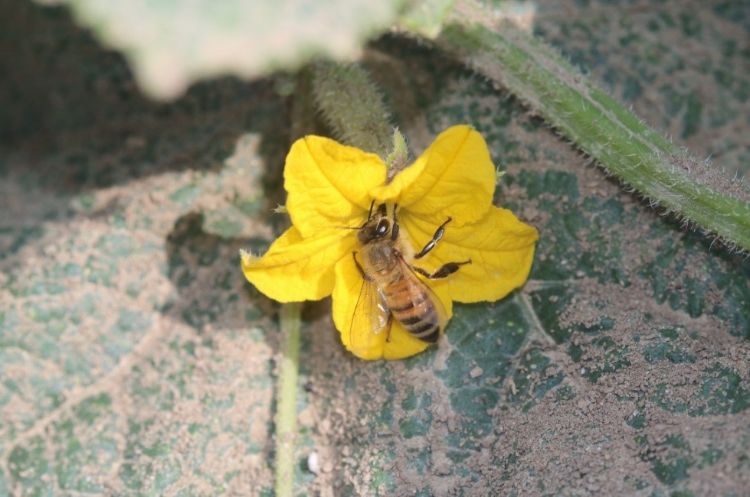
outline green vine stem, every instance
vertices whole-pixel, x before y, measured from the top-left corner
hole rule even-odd
[[[295,447],[297,412],[297,394],[298,366],[300,342],[301,314],[301,302],[282,305],[280,312],[280,324],[282,339],[280,360],[277,384],[277,395],[278,403],[275,422],[276,426],[275,453],[275,496],[280,497],[289,497],[293,496],[295,460]]]
[[[438,47],[455,56],[478,72],[506,87],[604,168],[650,201],[680,218],[718,236],[730,247],[750,251],[750,192],[741,182],[728,179],[716,167],[696,159],[679,149],[594,85],[552,48],[506,21],[494,26],[492,12],[471,0],[459,0],[441,34],[435,41]]]

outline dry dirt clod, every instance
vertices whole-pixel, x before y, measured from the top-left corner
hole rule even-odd
[[[483,369],[482,368],[477,366],[478,367],[474,367],[469,373],[470,378],[476,378],[480,377],[483,373]]]

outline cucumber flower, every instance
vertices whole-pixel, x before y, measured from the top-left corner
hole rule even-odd
[[[307,136],[294,142],[286,158],[284,180],[287,197],[286,208],[293,225],[273,243],[261,258],[241,251],[241,267],[246,279],[267,296],[280,302],[318,300],[331,295],[333,320],[345,347],[361,359],[400,359],[419,353],[430,345],[411,334],[395,319],[390,320],[389,332],[375,332],[367,319],[353,319],[364,277],[353,254],[361,248],[357,228],[363,226],[374,206],[387,205],[390,213],[396,204],[400,237],[417,252],[433,240],[437,227],[444,226],[442,236],[428,253],[418,260],[407,261],[422,269],[421,274],[433,274],[446,264],[459,261],[471,261],[439,279],[420,278],[442,304],[448,319],[452,313],[452,302],[496,301],[522,285],[528,277],[538,236],[536,229],[518,220],[511,211],[492,205],[497,176],[486,143],[480,134],[469,126],[459,125],[443,131],[423,154],[388,181],[388,167],[377,155],[318,136]]]

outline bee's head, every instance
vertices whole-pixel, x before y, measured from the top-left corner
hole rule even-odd
[[[387,210],[385,204],[381,204],[374,213],[371,212],[368,219],[358,232],[358,238],[361,244],[366,244],[387,237],[392,231],[392,224],[387,215]]]

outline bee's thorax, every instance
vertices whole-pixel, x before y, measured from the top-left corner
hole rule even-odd
[[[367,264],[373,272],[377,273],[382,276],[384,276],[393,271],[399,262],[398,258],[399,256],[398,250],[389,243],[377,243],[369,246],[366,252]]]

